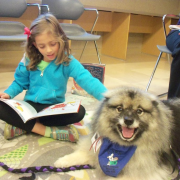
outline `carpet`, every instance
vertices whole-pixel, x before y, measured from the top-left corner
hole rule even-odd
[[[76,145],[75,143],[65,142],[60,141],[49,138],[43,137],[39,135],[33,133],[22,135],[11,140],[5,140],[3,134],[4,127],[5,123],[0,119],[0,161],[3,162],[12,168],[23,168],[33,166],[54,166],[54,162],[60,157],[72,153]],[[80,124],[75,124],[81,137],[87,135],[90,131],[90,126],[92,115],[98,101],[93,98],[89,97],[85,97],[71,94],[66,96],[66,101],[81,99],[81,104],[86,108],[86,114],[83,120]],[[65,173],[52,173],[48,172],[42,173],[36,173],[36,180],[96,180],[97,178],[93,170],[79,170],[77,171],[73,171]],[[22,177],[26,176],[30,176],[32,174],[15,174],[8,172],[4,170],[0,166],[0,180],[17,180]]]

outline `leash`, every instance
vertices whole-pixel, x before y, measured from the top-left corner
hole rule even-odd
[[[88,169],[93,169],[95,168],[88,164],[86,165],[77,165],[65,168],[58,168],[51,166],[39,166],[31,167],[16,169],[12,168],[8,166],[2,162],[0,162],[0,167],[1,167],[7,171],[13,173],[31,173],[33,178],[32,180],[34,180],[35,176],[34,172],[35,173],[42,172],[66,172],[79,170]]]

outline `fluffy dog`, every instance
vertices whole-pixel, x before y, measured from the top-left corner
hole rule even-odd
[[[89,164],[95,167],[101,180],[108,179],[133,180],[163,180],[172,179],[176,177],[178,173],[178,158],[180,154],[180,100],[173,100],[161,101],[156,96],[135,88],[126,87],[122,87],[114,90],[111,90],[104,94],[105,97],[98,107],[97,111],[95,112],[92,124],[92,134],[84,139],[80,139],[79,143],[77,146],[77,150],[71,154],[58,159],[55,163],[55,167],[65,167],[74,165]],[[91,139],[94,134],[99,134],[100,138],[93,143]],[[95,151],[89,149],[93,144]],[[99,148],[97,144],[101,141],[102,144]],[[125,154],[125,156],[120,156]]]

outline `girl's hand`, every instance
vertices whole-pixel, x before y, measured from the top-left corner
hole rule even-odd
[[[0,98],[6,99],[10,99],[10,96],[8,94],[4,93],[0,93]]]

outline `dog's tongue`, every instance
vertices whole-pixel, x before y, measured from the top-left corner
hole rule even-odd
[[[122,133],[124,138],[131,138],[133,136],[134,132],[134,128],[132,128],[122,127]]]

